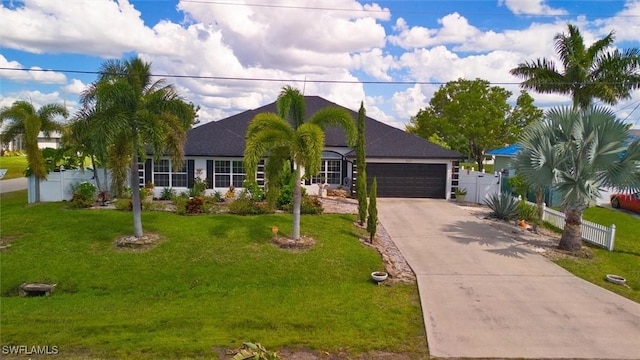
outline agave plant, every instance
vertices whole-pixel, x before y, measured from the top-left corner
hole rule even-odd
[[[485,202],[490,209],[493,210],[493,214],[496,218],[504,220],[509,220],[515,217],[518,213],[518,206],[519,200],[507,193],[500,194],[491,194]]]

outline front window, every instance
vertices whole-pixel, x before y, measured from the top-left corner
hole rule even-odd
[[[243,161],[221,160],[216,160],[214,164],[214,187],[219,188],[227,188],[232,186],[241,188],[246,177]]]
[[[320,173],[316,176],[312,176],[311,179],[310,184],[324,183],[325,182],[331,185],[341,185],[342,181],[341,176],[341,160],[323,160]]]
[[[154,162],[153,170],[154,170],[154,186],[171,187],[187,187],[187,174],[186,165],[183,165],[182,168],[177,170],[178,171],[173,171],[172,167],[171,160],[167,159],[161,159]]]

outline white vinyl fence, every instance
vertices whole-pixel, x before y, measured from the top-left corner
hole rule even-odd
[[[467,194],[465,197],[465,201],[481,204],[485,204],[485,200],[489,195],[501,192],[500,191],[501,183],[501,175],[498,173],[490,174],[461,168],[458,175],[458,188],[467,190]]]
[[[609,227],[588,221],[582,219],[581,224],[581,231],[583,240],[597,246],[613,251],[616,228],[615,224],[613,224]],[[543,206],[543,220],[560,229],[564,229],[565,221],[565,217],[564,213]],[[527,201],[527,204],[534,206],[537,205]]]
[[[65,170],[48,173],[46,180],[40,180],[40,202],[54,202],[66,200],[71,200],[73,193],[73,187],[78,184],[85,181],[92,182],[95,186],[94,172],[91,170]],[[36,182],[35,177],[31,176],[27,178],[28,203],[35,203],[35,192]],[[98,169],[102,182],[107,181],[111,179],[103,179],[102,169]]]

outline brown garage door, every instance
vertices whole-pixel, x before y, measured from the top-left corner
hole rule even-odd
[[[446,180],[447,168],[446,164],[406,164],[384,163],[367,163],[367,173],[368,187],[376,176],[378,184],[377,197],[435,198],[444,199],[446,194]]]

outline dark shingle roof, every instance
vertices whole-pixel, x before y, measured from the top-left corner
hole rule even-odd
[[[253,110],[249,110],[218,121],[207,123],[188,131],[185,147],[185,156],[220,156],[243,157],[245,143],[245,135],[249,122],[258,114],[264,112],[272,112],[277,113],[275,102]],[[407,158],[454,159],[465,158],[460,153],[447,149],[414,135],[367,117],[365,135],[367,157],[386,158]],[[325,146],[347,147],[346,138],[342,129],[333,127],[325,130]],[[307,114],[312,114],[321,109],[328,106],[341,106],[317,96],[305,96]],[[346,109],[350,112],[355,122],[358,115],[354,110]]]

